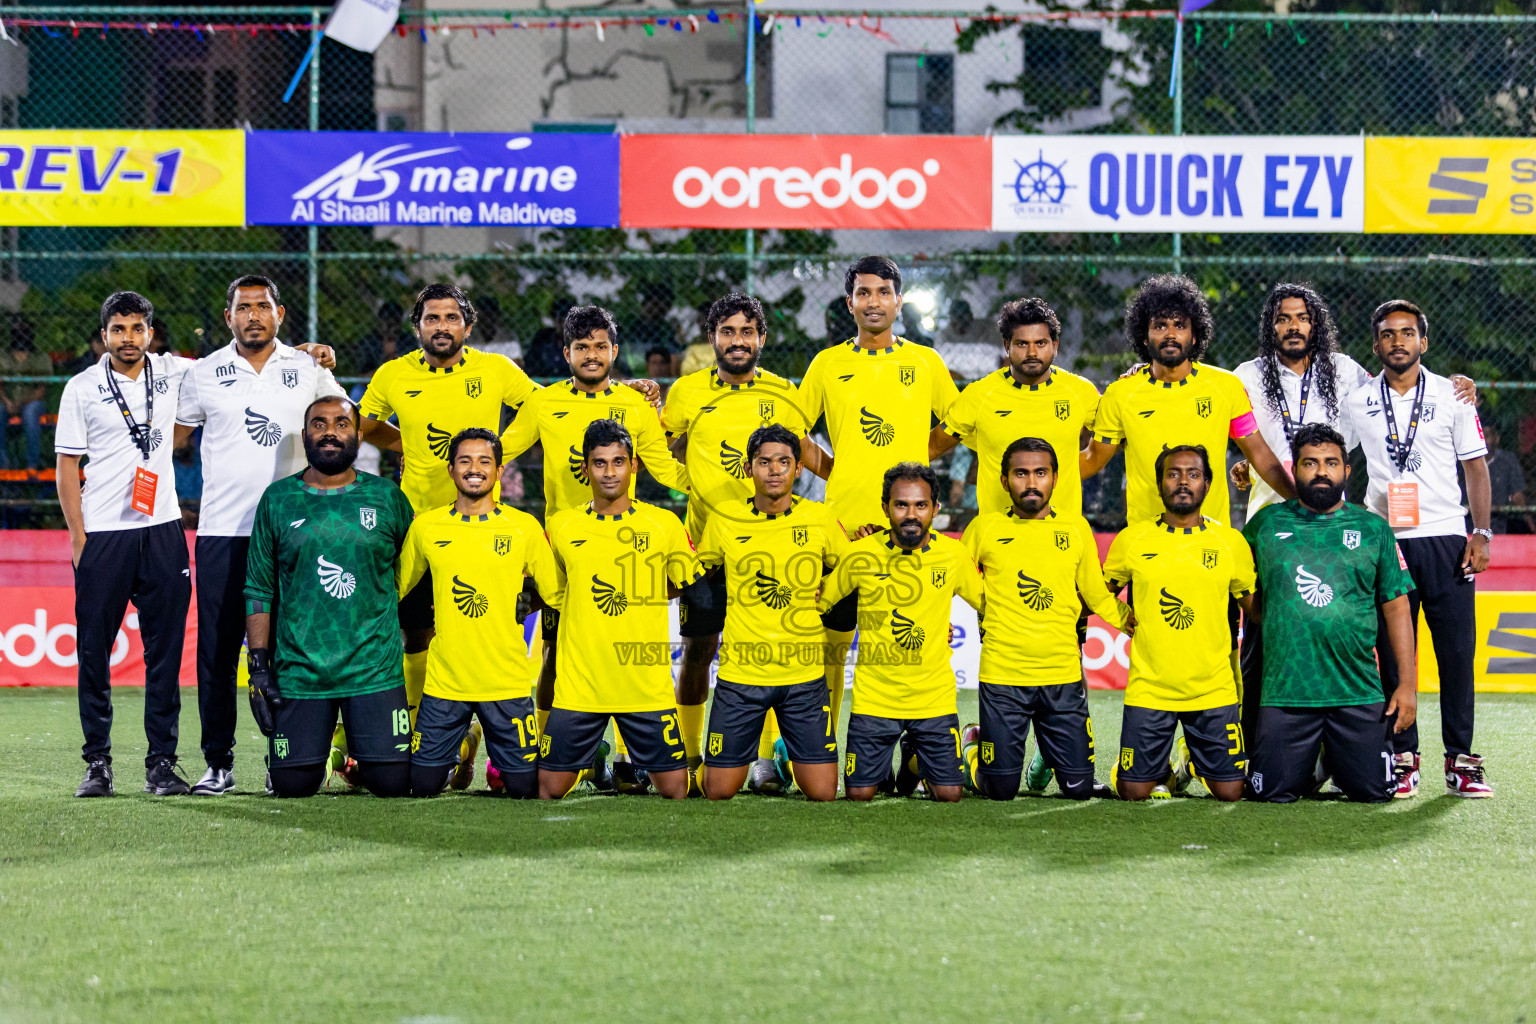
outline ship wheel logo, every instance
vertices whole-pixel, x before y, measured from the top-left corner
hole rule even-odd
[[[1045,161],[1041,149],[1036,160],[1027,164],[1014,160],[1018,172],[1011,186],[1018,203],[1022,205],[1057,205],[1062,203],[1067,190],[1076,187],[1067,184],[1062,172],[1066,162],[1055,164]]]

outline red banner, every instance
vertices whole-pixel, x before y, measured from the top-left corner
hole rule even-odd
[[[621,142],[621,221],[624,227],[647,228],[925,229],[990,230],[991,220],[990,146],[987,138],[928,135],[894,136],[626,135]]]

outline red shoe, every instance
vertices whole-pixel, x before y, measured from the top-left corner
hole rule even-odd
[[[1445,779],[1449,795],[1467,798],[1488,798],[1494,795],[1493,786],[1484,779],[1483,759],[1478,755],[1461,754],[1453,758],[1448,756],[1445,760]]]
[[[1394,780],[1393,799],[1410,799],[1417,795],[1421,777],[1420,768],[1420,756],[1416,753],[1397,753],[1393,759],[1393,774]]]

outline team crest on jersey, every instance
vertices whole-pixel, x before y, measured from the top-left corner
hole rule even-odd
[[[895,434],[895,428],[878,415],[872,412],[866,407],[861,407],[861,429],[863,434],[870,443],[877,447],[885,447],[893,442]]]
[[[513,537],[510,535],[496,535],[494,539],[493,546],[494,553],[500,556],[504,556],[510,552],[512,548]]]
[[[980,744],[979,755],[983,763],[990,764],[993,762],[995,755],[995,749],[994,744],[990,741],[984,741]]]
[[[427,436],[428,446],[432,454],[446,462],[448,457],[452,436],[448,431],[437,428],[429,422],[427,426]]]
[[[1127,772],[1133,770],[1134,758],[1134,748],[1130,747],[1122,747],[1120,757],[1120,769]]]
[[[296,388],[299,382],[299,372],[295,369],[282,371],[281,378],[283,385],[290,390]]]
[[[635,531],[632,537],[632,544],[636,552],[643,553],[649,550],[650,536],[649,532],[643,532]]]
[[[613,420],[621,424],[624,423],[625,414],[625,410],[621,408],[610,407],[608,411],[608,417]]]
[[[797,526],[792,528],[792,542],[798,546],[803,547],[808,543],[808,528],[803,526]]]
[[[580,450],[573,445],[569,447],[568,462],[568,468],[580,485],[585,486],[590,486],[590,480],[585,469],[585,459]]]
[[[1055,415],[1058,420],[1065,421],[1070,417],[1070,400],[1065,399],[1055,401],[1054,406]]]
[[[735,479],[744,480],[748,474],[743,453],[722,439],[720,447],[719,462],[722,468]]]
[[[1207,418],[1211,415],[1212,407],[1210,398],[1199,398],[1196,402],[1196,414],[1202,418]]]
[[[1354,530],[1344,530],[1342,536],[1342,540],[1345,547],[1350,550],[1354,550],[1359,548],[1361,541],[1361,535],[1360,531]]]
[[[932,580],[934,588],[943,588],[947,582],[947,567],[936,567],[932,569]]]
[[[1070,535],[1067,531],[1057,530],[1054,534],[1055,545],[1058,550],[1065,551],[1069,550],[1070,546]]]
[[[602,580],[595,573],[592,577],[591,592],[595,603],[601,612],[606,615],[615,617],[622,614],[626,610],[628,603],[627,596],[612,585]]]
[[[1255,794],[1262,794],[1264,785],[1264,778],[1263,773],[1256,772],[1251,775],[1250,780],[1250,784]]]
[[[467,396],[472,399],[478,399],[482,393],[482,378],[475,377],[465,379],[465,388]]]
[[[1183,601],[1171,593],[1164,587],[1160,592],[1160,608],[1162,616],[1167,624],[1177,630],[1184,630],[1191,626],[1195,618],[1194,610],[1186,606]]]
[[[759,404],[759,413],[762,420],[766,423],[773,419],[775,408],[775,404],[773,399],[760,399]]]
[[[1421,418],[1423,422],[1430,422],[1434,420],[1436,411],[1436,407],[1435,403],[1426,403],[1423,408]]]
[[[289,740],[284,736],[275,736],[273,739],[273,747],[275,756],[279,759],[286,759],[289,752]]]
[[[478,592],[473,586],[463,581],[459,576],[455,575],[452,579],[454,604],[462,614],[472,619],[481,617],[488,611],[489,601],[487,596]]]
[[[719,756],[723,746],[723,734],[718,732],[710,732],[708,742],[708,751],[711,756]]]
[[[1215,569],[1218,563],[1218,549],[1202,549],[1202,565],[1207,569]]]
[[[156,395],[164,395],[168,393],[168,381],[162,377],[157,377],[153,383],[153,390]]]
[[[276,445],[282,437],[281,427],[269,418],[247,407],[246,411],[245,426],[248,434],[257,444],[263,447],[271,447]]]
[[[910,386],[915,382],[916,370],[915,365],[903,365],[899,367],[899,379],[904,386]]]
[[[359,522],[365,529],[372,530],[376,527],[376,510],[371,507],[359,507]]]

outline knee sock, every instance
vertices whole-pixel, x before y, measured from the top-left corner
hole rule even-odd
[[[417,797],[436,797],[444,790],[453,769],[453,765],[435,766],[427,766],[412,764],[410,768],[410,783],[411,795]]]
[[[502,777],[505,795],[512,799],[535,799],[538,795],[538,773],[534,771],[520,771],[509,773],[503,773]]]
[[[1022,771],[1003,775],[996,775],[988,773],[977,773],[976,779],[978,791],[989,799],[1007,801],[1015,799],[1018,794]]]
[[[1061,793],[1069,799],[1080,800],[1086,800],[1092,797],[1094,778],[1092,772],[1084,773],[1073,772],[1069,774],[1057,769],[1054,775]]]
[[[826,655],[824,661],[824,671],[829,690],[832,722],[834,735],[839,727],[839,718],[846,687],[846,674],[845,670],[847,655],[855,635],[853,631],[846,632],[825,630]]]
[[[759,759],[772,758],[774,754],[774,745],[780,735],[775,714],[771,709],[765,718],[759,741],[758,752]]]
[[[614,755],[616,760],[629,761],[629,753],[623,735],[616,723],[613,727],[614,741]]]
[[[270,772],[274,794],[280,798],[302,798],[312,796],[318,792],[325,779],[326,765],[322,763],[317,765],[294,767],[271,767]]]
[[[690,764],[696,763],[702,754],[706,712],[706,705],[701,703],[696,705],[678,705],[678,714],[682,741]]]
[[[546,730],[547,723],[550,713],[550,709],[536,708],[536,723],[538,734],[542,737]]]
[[[428,651],[408,653],[404,655],[404,676],[412,728],[414,730],[417,713],[424,690]]]
[[[408,796],[411,791],[411,766],[409,762],[378,763],[374,762],[359,762],[359,776],[364,788],[377,797],[388,798]]]

